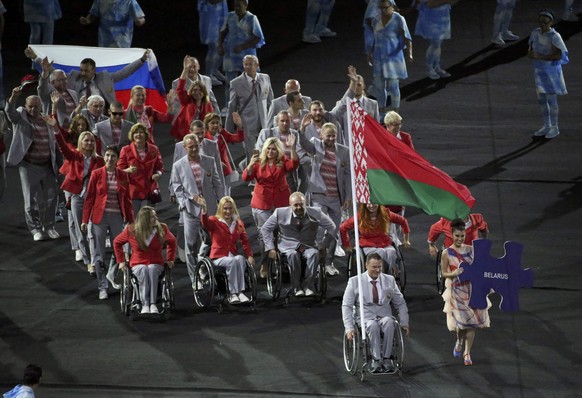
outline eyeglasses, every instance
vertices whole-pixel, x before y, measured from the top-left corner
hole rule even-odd
[[[402,126],[402,123],[400,122],[392,122],[390,123],[389,124],[389,125],[394,126]]]
[[[112,116],[122,116],[123,114],[123,112],[110,112]]]

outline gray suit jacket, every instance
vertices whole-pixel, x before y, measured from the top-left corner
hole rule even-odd
[[[96,73],[94,78],[96,85],[107,104],[110,104],[116,100],[115,93],[114,84],[130,76],[144,64],[140,58],[118,71],[111,73],[107,71],[101,71]],[[85,92],[85,85],[83,80],[81,79],[79,70],[71,70],[68,75],[68,87],[76,92],[81,97]]]
[[[275,248],[274,231],[278,229],[278,249],[282,251],[296,248],[301,244],[311,247],[316,248],[328,247],[332,240],[335,239],[336,231],[335,225],[331,219],[317,207],[307,207],[301,227],[299,229],[293,214],[291,207],[276,208],[275,211],[263,225],[261,231],[266,252]],[[318,227],[323,228],[326,232],[325,237],[322,242],[316,242]]]
[[[326,186],[320,170],[323,159],[325,155],[325,147],[323,141],[318,138],[307,139],[304,134],[300,134],[300,143],[303,149],[312,156],[312,170],[309,183],[309,192],[326,194]],[[340,203],[344,203],[347,199],[351,199],[351,176],[350,163],[349,148],[336,142],[335,146],[337,179]]]
[[[271,127],[275,124],[274,120],[277,114],[281,111],[289,108],[289,104],[287,102],[286,98],[286,94],[273,100],[269,109],[267,119],[267,128]],[[304,103],[304,109],[308,110],[312,101],[310,97],[306,96],[302,96]]]
[[[113,139],[112,129],[110,120],[106,120],[96,123],[92,131],[94,135],[100,139],[101,143],[101,155],[103,156],[107,147],[110,146],[116,146],[119,152],[123,146],[130,144],[128,133],[133,125],[134,124],[126,120],[122,119],[122,124],[119,142],[114,142]]]
[[[335,106],[331,112],[341,123],[343,131],[343,136],[341,142],[339,139],[338,141],[347,145],[348,136],[347,138],[348,131],[347,110],[347,102],[355,97],[355,94],[352,90],[348,89],[341,100],[337,101]],[[364,96],[361,100],[361,105],[364,111],[375,119],[380,122],[379,106],[377,101]]]
[[[232,112],[239,112],[246,133],[250,132],[251,134],[267,127],[267,115],[269,106],[270,106],[274,96],[272,89],[269,75],[262,73],[257,73],[256,81],[260,89],[257,94],[257,98],[251,98],[246,107],[241,111],[241,109],[253,93],[251,84],[247,80],[247,75],[244,73],[231,81],[230,90],[230,100],[228,106],[228,112],[225,127],[227,131],[237,131],[232,118]]]
[[[359,299],[358,278],[361,278],[362,290],[362,296],[364,311],[364,321],[372,319],[392,316],[392,304],[397,310],[399,319],[401,326],[408,326],[409,322],[408,309],[404,297],[400,291],[393,276],[387,274],[381,273],[378,279],[377,287],[379,300],[378,304],[373,303],[372,285],[368,279],[369,277],[367,271],[361,274],[351,277],[348,281],[344,294],[342,304],[342,315],[345,331],[354,330],[361,324],[359,304]]]
[[[29,116],[24,107],[15,108],[15,104],[7,100],[5,108],[6,113],[13,126],[13,136],[7,158],[7,164],[10,166],[18,166],[22,161],[33,143],[34,131],[34,126],[29,120]],[[54,135],[51,131],[50,127],[47,125],[49,132],[49,145],[51,156],[52,169],[57,177],[58,175],[58,167],[56,161],[56,141]]]
[[[204,138],[200,147],[200,154],[213,158],[215,162],[216,168],[223,186],[225,186],[225,182],[222,165],[217,143],[211,140]],[[176,163],[178,160],[187,155],[186,151],[183,144],[183,140],[175,144],[172,164]],[[172,186],[172,175],[170,175],[169,188],[169,196],[176,196]],[[215,211],[208,214],[214,215]],[[216,201],[220,200],[221,197],[218,197]]]
[[[41,99],[43,109],[43,113],[48,115],[52,113],[52,101],[50,95],[55,90],[49,82],[49,78],[42,78],[42,76],[39,80],[39,84],[37,90],[38,95]],[[63,126],[66,120],[71,120],[70,113],[67,112],[66,108],[66,104],[65,100],[61,97],[57,103],[57,119],[60,125]],[[73,100],[76,106],[78,104],[78,97],[77,93],[73,90],[67,89]]]
[[[324,119],[323,123],[332,123],[335,125],[338,132],[337,135],[337,142],[346,145],[343,141],[344,134],[341,125],[338,120],[333,114],[329,112],[325,112]],[[310,123],[310,124],[306,126],[304,134],[309,141],[312,138],[320,138],[320,135],[314,123]]]
[[[206,88],[208,92],[210,102],[214,109],[214,113],[219,113],[220,109],[218,105],[217,100],[213,91],[212,86],[211,78],[205,75],[199,74],[199,78]],[[177,96],[176,97],[173,104],[171,104],[172,110],[173,115],[177,116],[181,105],[179,100]],[[191,79],[187,78],[186,81],[186,90],[189,90],[193,82]],[[175,79],[172,83],[172,90],[176,91],[179,79]]]
[[[196,217],[200,215],[200,207],[191,200],[194,194],[197,194],[205,197],[209,214],[215,214],[217,206],[217,199],[224,197],[224,187],[220,181],[214,159],[201,153],[199,162],[202,170],[202,192],[199,192],[187,155],[183,157],[173,164],[172,175],[171,173],[172,188],[175,193],[180,210],[184,210]]]

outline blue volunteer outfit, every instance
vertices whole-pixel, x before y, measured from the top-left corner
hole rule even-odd
[[[130,48],[133,36],[134,19],[146,17],[141,8],[136,0],[95,0],[89,12],[92,15],[99,18],[98,43],[99,47],[109,47]]]
[[[256,55],[256,49],[262,47],[265,43],[264,36],[258,18],[253,14],[247,11],[245,15],[240,20],[234,11],[228,13],[222,30],[228,29],[224,44],[224,52],[223,67],[225,72],[238,72],[242,71],[243,59],[246,55]],[[234,51],[234,47],[248,40],[252,36],[260,37],[260,41],[255,48],[249,48],[237,53]]]

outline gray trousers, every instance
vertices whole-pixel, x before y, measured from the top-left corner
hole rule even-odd
[[[327,214],[335,224],[336,230],[338,233],[341,221],[342,211],[342,205],[340,202],[338,197],[329,197],[323,194],[317,193],[311,193],[311,199],[314,207],[320,207],[323,213]],[[325,264],[330,266],[335,256],[335,251],[337,243],[337,235],[331,242],[329,247],[327,249]],[[319,227],[317,235],[317,241],[322,242],[324,237],[325,231]]]
[[[67,219],[69,234],[71,245],[71,249],[75,251],[79,249],[79,244],[77,239],[77,235],[75,231],[75,223],[72,212],[71,210],[67,209]],[[67,201],[74,195],[67,191],[63,191],[65,196],[66,201]]]
[[[394,332],[394,323],[392,317],[383,317],[383,318],[367,320],[365,325],[370,344],[373,359],[376,360],[388,359],[391,355]],[[381,333],[383,333],[383,337],[382,339]]]
[[[259,262],[260,265],[264,264],[265,258],[264,242],[262,237],[261,228],[268,218],[273,214],[274,210],[266,210],[251,208],[253,218],[257,227],[258,235],[260,257]]]
[[[54,228],[56,207],[57,203],[57,180],[50,164],[46,165],[36,165],[23,160],[19,166],[19,171],[24,202],[24,210],[26,223],[29,230],[32,234],[48,229]]]
[[[135,218],[137,218],[137,215],[140,209],[145,206],[153,206],[149,200],[147,199],[132,199],[132,204]]]
[[[138,280],[140,300],[143,306],[148,306],[151,304],[156,304],[157,300],[159,275],[163,272],[164,268],[162,265],[156,264],[143,265],[132,266],[131,270]]]
[[[195,271],[198,256],[196,250],[201,222],[200,218],[194,216],[184,209],[181,213],[184,223],[184,246],[186,254],[186,262],[189,276],[190,276],[192,284],[194,283]]]
[[[81,252],[83,257],[83,263],[86,265],[90,263],[91,257],[88,234],[81,231],[80,226],[82,224],[82,220],[83,208],[85,200],[81,197],[79,195],[73,194],[71,198],[71,213],[73,220],[75,237],[78,244],[78,248]]]
[[[109,286],[105,271],[106,247],[106,241],[108,230],[112,241],[123,231],[123,219],[120,213],[104,212],[101,222],[98,224],[91,223],[89,228],[92,232],[93,239],[94,243],[91,261],[95,267],[99,290],[106,290]],[[111,274],[113,280],[118,270],[115,260],[113,263],[109,262],[107,274]]]
[[[315,273],[319,260],[319,252],[316,248],[305,247],[303,254],[294,249],[286,250],[282,252],[287,258],[291,271],[292,285],[294,289],[299,289],[303,286],[304,290],[308,288],[314,291],[314,279]],[[305,259],[306,265],[305,273],[303,281],[301,281],[301,261],[302,257]]]
[[[240,255],[237,255],[233,257],[224,257],[212,260],[212,261],[217,269],[222,269],[226,272],[230,293],[237,294],[243,292],[245,288],[244,276],[244,272],[246,268],[246,260],[244,256]]]

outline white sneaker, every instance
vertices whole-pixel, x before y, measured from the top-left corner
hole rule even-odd
[[[95,266],[92,264],[87,264],[87,270],[90,275],[94,276],[96,275]]]
[[[431,68],[432,69],[428,69],[428,77],[432,80],[436,80],[440,79],[441,76],[433,69]]]
[[[155,305],[157,304],[151,304],[149,307],[149,312],[152,314],[159,314],[159,311],[157,306]]]
[[[559,130],[557,126],[551,126],[548,133],[544,136],[547,139],[552,139],[556,137],[560,134]]]
[[[447,78],[451,76],[452,75],[439,67],[437,67],[436,69],[435,67],[435,72],[442,78]]]
[[[519,36],[516,35],[512,33],[512,32],[508,30],[509,31],[503,32],[502,31],[501,36],[502,40],[507,41],[515,41],[519,40]]]
[[[250,299],[242,292],[238,294],[238,296],[240,303],[245,303],[250,302]]]
[[[306,289],[305,290],[305,295],[306,297],[310,297],[315,295],[315,292],[308,288]]]
[[[114,275],[108,273],[106,276],[107,279],[110,283],[112,288],[118,290],[120,289],[120,285],[116,283],[114,279]]]
[[[339,275],[339,270],[332,264],[325,266],[326,274],[331,276],[338,275]]]
[[[325,28],[324,30],[317,32],[316,33],[317,36],[322,37],[334,37],[337,35],[336,32],[331,31],[329,28]]]
[[[317,35],[313,34],[303,34],[302,41],[307,43],[316,44],[321,42],[321,40]]]
[[[80,262],[83,261],[83,256],[81,250],[77,249],[76,251],[75,249],[75,260],[76,262]]]
[[[233,293],[233,295],[232,293],[229,299],[229,302],[232,304],[239,303],[240,301],[238,295]]]
[[[44,236],[42,232],[37,232],[33,234],[33,240],[36,241],[40,241],[44,240]]]
[[[111,240],[109,236],[106,239],[106,247],[109,248],[111,247]]]
[[[533,133],[533,136],[537,137],[541,137],[544,136],[550,132],[550,126],[545,126],[543,127],[537,131]]]
[[[301,289],[297,289],[295,292],[295,296],[298,297],[303,297],[305,296],[305,292]]]
[[[496,34],[498,35],[494,35],[491,40],[492,43],[497,45],[502,46],[506,44],[504,40],[502,39],[501,34]]]
[[[49,238],[53,239],[57,239],[60,238],[60,234],[53,228],[50,228],[45,231],[49,237]]]
[[[106,290],[99,290],[99,300],[105,300],[109,298],[108,294]]]
[[[565,12],[562,17],[562,20],[574,22],[579,21],[579,17],[577,17],[575,13],[571,11],[567,12]]]
[[[144,307],[143,305],[140,313],[143,314],[149,314],[150,312],[150,306],[148,305],[144,305]]]

